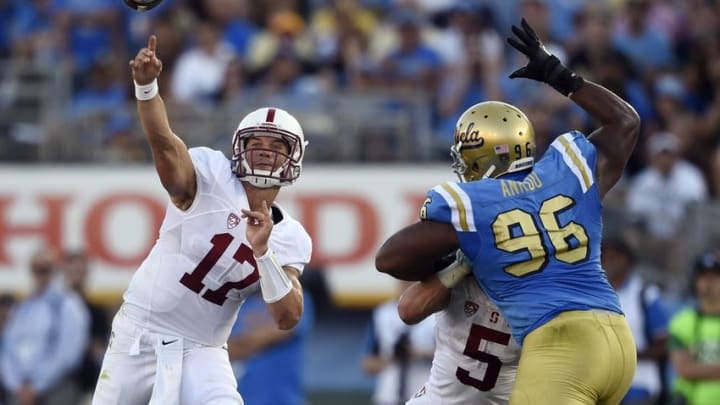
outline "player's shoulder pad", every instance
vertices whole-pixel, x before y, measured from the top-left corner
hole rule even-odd
[[[427,196],[420,213],[420,219],[452,224],[456,231],[461,232],[472,232],[476,231],[473,210],[473,206],[469,196],[462,183],[452,182],[447,182],[438,185],[428,191]]]
[[[205,147],[193,147],[188,150],[196,172],[200,181],[210,183],[215,180],[220,180],[232,175],[230,162],[224,154],[220,151]]]
[[[581,186],[583,193],[587,192],[595,183],[596,154],[596,150],[593,144],[588,140],[584,134],[578,131],[571,131],[557,137],[551,144],[551,147],[561,155],[563,161],[575,176]]]
[[[269,242],[270,247],[273,249],[275,256],[282,266],[289,265],[296,268],[302,272],[305,265],[310,262],[312,251],[312,239],[300,222],[293,218],[282,208],[275,204],[274,206],[280,209],[283,216],[282,220],[274,225]]]

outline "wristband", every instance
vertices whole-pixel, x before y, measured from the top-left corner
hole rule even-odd
[[[565,96],[569,96],[581,88],[584,83],[584,79],[561,63],[561,61],[554,55],[550,55],[543,65],[543,80],[556,90]]]
[[[135,89],[135,93],[136,99],[142,101],[146,101],[151,99],[158,95],[159,91],[158,83],[156,78],[151,83],[144,85],[140,85],[134,81]]]
[[[456,285],[466,276],[471,272],[471,268],[466,260],[456,260],[444,269],[436,273],[436,275],[439,280],[446,288],[451,289]]]
[[[260,257],[255,257],[255,259],[260,277],[260,285],[263,298],[266,303],[273,303],[278,301],[287,295],[292,289],[292,284],[283,268],[278,263],[272,251],[268,248],[265,254]]]

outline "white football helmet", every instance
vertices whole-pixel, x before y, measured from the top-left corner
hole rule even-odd
[[[263,107],[248,114],[240,122],[232,140],[233,153],[232,158],[232,170],[240,180],[248,182],[257,187],[265,188],[290,185],[299,177],[302,167],[302,161],[307,143],[299,122],[291,115],[282,109],[271,107]],[[289,148],[288,154],[268,149],[264,150],[274,156],[274,162],[271,170],[253,169],[252,155],[250,152],[258,150],[257,148],[246,149],[247,139],[258,136],[266,136],[279,138],[287,143]]]

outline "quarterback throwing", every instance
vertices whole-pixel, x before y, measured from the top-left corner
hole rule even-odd
[[[232,159],[227,159],[222,152],[201,147],[188,149],[180,138],[172,132],[156,81],[163,65],[155,55],[157,39],[152,35],[148,43],[130,63],[135,84],[139,115],[150,146],[159,177],[170,198],[158,240],[133,277],[121,307],[113,322],[111,341],[107,350],[92,404],[242,404],[225,345],[239,308],[247,296],[259,288],[272,316],[281,329],[293,328],[302,314],[303,296],[298,278],[311,254],[311,240],[302,226],[274,202],[280,188],[291,184],[299,177],[306,144],[300,124],[289,113],[277,108],[261,108],[242,118],[232,140]]]

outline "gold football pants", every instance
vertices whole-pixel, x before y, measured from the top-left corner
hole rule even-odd
[[[597,404],[618,405],[631,385],[636,367],[636,346],[629,326],[623,315],[605,311],[569,311],[560,314],[525,337],[515,384],[509,405],[584,405]]]

